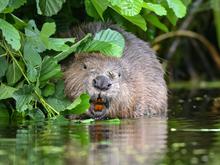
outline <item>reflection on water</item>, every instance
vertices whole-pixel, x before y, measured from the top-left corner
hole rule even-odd
[[[167,127],[166,120],[162,119],[150,118],[152,119],[125,120],[120,124],[115,125],[113,124],[100,123],[98,122],[92,125],[76,125],[74,124],[56,125],[50,122],[42,124],[29,125],[25,125],[18,128],[12,128],[8,127],[4,129],[1,129],[0,152],[0,158],[2,163],[7,164],[89,164],[93,165],[104,164],[114,165],[123,164],[141,164],[152,163],[161,160],[166,149]]]
[[[216,97],[220,95],[218,91],[201,91],[197,92],[181,91],[174,91],[170,100],[170,106],[169,119],[153,118],[148,118],[128,120],[122,120],[120,124],[116,123],[98,122],[89,125],[75,124],[70,122],[64,123],[50,121],[18,124],[14,125],[0,119],[0,165],[15,164],[40,164],[45,165],[50,164],[54,165],[59,164],[100,165],[106,164],[111,165],[127,164],[131,165],[142,164],[147,165],[156,164],[166,165],[211,164],[215,165],[219,164],[220,158],[220,101]]]

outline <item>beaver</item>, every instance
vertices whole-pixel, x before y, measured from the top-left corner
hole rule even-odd
[[[86,118],[88,117],[96,119],[113,118],[133,118],[140,117],[144,115],[150,116],[162,116],[166,115],[167,107],[167,87],[164,78],[164,72],[160,63],[156,56],[154,51],[150,48],[148,43],[138,38],[134,35],[111,23],[102,23],[96,22],[94,23],[88,23],[77,26],[72,29],[71,34],[78,40],[82,39],[87,33],[91,33],[93,35],[102,30],[109,29],[118,31],[125,38],[125,47],[121,58],[107,56],[97,52],[91,53],[76,53],[73,58],[62,64],[64,73],[65,91],[66,96],[71,100],[77,98],[80,94],[85,92],[90,95],[90,107],[85,114],[78,116],[80,118]]]

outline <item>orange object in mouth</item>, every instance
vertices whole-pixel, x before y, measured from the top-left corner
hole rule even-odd
[[[102,111],[104,109],[104,105],[98,104],[96,104],[94,108],[95,111]]]
[[[102,98],[98,98],[94,103],[94,110],[97,111],[102,111],[104,108],[104,102]]]

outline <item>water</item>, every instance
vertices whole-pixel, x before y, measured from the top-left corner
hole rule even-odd
[[[128,165],[142,164],[146,165],[157,164],[166,165],[211,164],[215,165],[219,164],[220,160],[220,102],[217,98],[219,91],[172,91],[170,94],[170,101],[169,116],[168,120],[161,118],[150,118],[123,120],[119,123],[109,122],[98,122],[90,124],[76,124],[72,122],[59,122],[55,121],[33,122],[27,122],[19,124],[13,124],[5,119],[0,119],[0,165],[14,164],[18,165],[35,164],[46,165],[50,164],[54,165],[58,164],[68,164],[84,165],[88,164],[95,165],[101,165],[105,164],[112,165]]]

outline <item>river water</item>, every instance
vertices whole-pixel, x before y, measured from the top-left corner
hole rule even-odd
[[[17,165],[35,164],[44,165],[70,165],[74,164],[78,165],[134,165],[138,164],[149,165],[169,165],[210,164],[216,165],[220,163],[220,99],[218,99],[220,92],[213,90],[193,91],[179,90],[170,92],[169,107],[169,113],[168,118],[154,118],[128,119],[117,122],[107,122],[100,121],[87,124],[77,124],[73,122],[52,121],[26,122],[18,124],[11,122],[4,118],[0,118],[0,165],[14,164]]]

